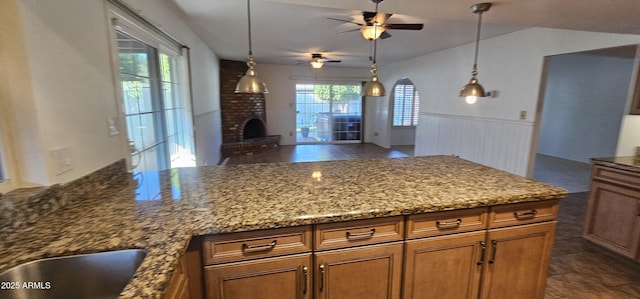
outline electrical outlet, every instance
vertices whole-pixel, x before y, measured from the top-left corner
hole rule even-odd
[[[67,147],[56,149],[51,150],[50,153],[53,160],[56,174],[59,175],[69,171],[73,169],[73,165],[71,157],[71,149],[67,145]]]
[[[525,111],[520,111],[520,120],[525,120],[526,118],[526,116],[527,112]]]

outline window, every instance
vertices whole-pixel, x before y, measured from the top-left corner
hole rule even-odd
[[[122,106],[131,152],[131,169],[135,172],[163,170],[171,168],[195,166],[195,160],[191,110],[188,89],[188,76],[186,76],[186,60],[182,53],[183,47],[151,31],[144,30],[145,26],[135,22],[120,12],[112,11],[112,19],[115,26],[115,45],[117,49],[117,61],[121,91]]]
[[[361,84],[348,84],[344,83],[338,84],[327,83],[325,84],[296,84],[296,142],[301,143],[330,142],[359,142],[361,138],[361,121],[362,109]]]
[[[410,80],[405,78],[398,81],[394,88],[392,97],[393,99],[393,126],[416,126],[418,122],[419,106],[419,95],[413,84]]]

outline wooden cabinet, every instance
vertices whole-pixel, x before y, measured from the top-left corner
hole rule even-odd
[[[583,235],[586,239],[629,258],[640,261],[640,173],[596,165],[594,168]]]
[[[169,285],[165,290],[164,299],[187,299],[191,298],[189,294],[189,284],[187,264],[186,256],[183,256],[179,261],[179,263],[173,275]]]
[[[481,298],[543,298],[548,266],[550,260],[553,243],[556,221],[494,229],[490,229],[487,234],[486,253],[483,273],[482,292]]]
[[[435,230],[429,230],[428,237],[407,240],[405,251],[404,298],[543,298],[547,269],[550,259],[554,236],[558,201],[550,201],[496,206],[480,212],[488,215],[477,215],[478,211],[465,211],[437,213],[429,216],[430,221],[436,223],[454,223],[456,227],[445,225],[438,236],[432,236]],[[468,220],[467,227],[474,227],[476,231],[448,234],[447,229],[463,229],[464,219]],[[408,222],[422,219],[422,215],[408,216]]]
[[[402,268],[402,241],[386,244],[372,245],[319,252],[315,254],[315,264],[316,298],[327,299],[347,298],[352,299],[400,299]]]
[[[329,299],[343,298],[356,299],[399,299],[401,294],[401,284],[403,261],[404,218],[400,216],[383,218],[352,221],[317,225],[314,231],[315,237],[315,261],[314,270],[316,298]]]
[[[205,237],[203,243],[203,251],[205,286],[207,298],[224,299],[307,299],[312,298],[311,272],[312,262],[312,230],[311,226],[302,226],[277,229],[245,232]]]
[[[480,283],[480,277],[483,263],[486,233],[484,230],[464,233],[411,240],[406,242],[404,290],[404,298],[431,298],[435,299],[444,298],[452,299],[463,298],[478,298]]]
[[[280,299],[312,299],[312,290],[310,269],[312,264],[311,253],[302,254],[222,264],[205,267],[205,278],[208,298],[221,299],[263,299],[267,298]]]
[[[558,200],[545,201],[412,215],[322,224],[205,237],[203,247],[204,273],[207,297],[217,299],[256,298],[337,299],[467,298],[542,298],[554,235]]]

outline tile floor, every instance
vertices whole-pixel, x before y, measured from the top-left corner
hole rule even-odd
[[[570,191],[569,198],[560,201],[558,222],[547,283],[545,298],[594,299],[611,299],[640,298],[640,265],[629,260],[616,255],[585,240],[581,237],[585,209],[588,196],[588,190],[591,165],[538,154],[534,174],[535,179],[557,185]],[[400,157],[413,156],[413,146],[397,146],[387,149],[370,144],[346,144],[340,145],[322,144],[320,145],[296,145],[282,146],[279,150],[248,156],[236,157],[226,160],[227,165],[240,164],[278,162],[301,162],[378,157]]]

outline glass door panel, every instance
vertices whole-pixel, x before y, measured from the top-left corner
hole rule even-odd
[[[348,142],[359,142],[361,138],[362,97],[360,96],[361,84],[296,84],[296,143],[303,143],[329,142],[333,143]]]

